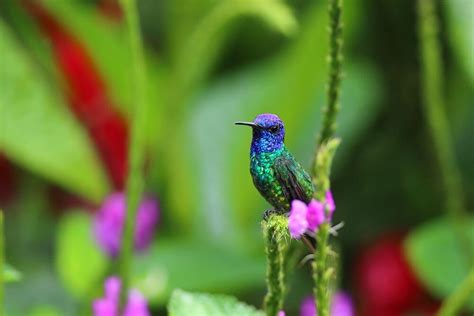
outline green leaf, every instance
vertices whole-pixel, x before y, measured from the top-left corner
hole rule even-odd
[[[264,312],[257,310],[253,307],[240,302],[234,297],[222,295],[215,295],[200,293],[190,293],[178,289],[174,291],[168,306],[168,311],[170,316],[187,316],[191,315],[196,316],[264,316]]]
[[[195,241],[160,240],[147,254],[134,259],[132,284],[139,289],[153,305],[165,304],[174,289],[181,288],[188,290],[229,292],[234,292],[252,287],[263,286],[265,263],[263,257],[251,257],[242,255],[227,249]]]
[[[93,238],[91,217],[84,212],[78,211],[72,211],[63,217],[58,226],[56,244],[56,267],[59,275],[65,287],[74,295],[79,298],[88,297],[100,280],[106,271],[108,265],[108,261],[104,253],[98,247]]]
[[[0,86],[2,90],[0,94],[0,150],[6,154],[8,158],[25,168],[46,178],[51,181],[91,200],[98,201],[108,192],[108,183],[97,156],[85,132],[48,84],[48,80],[41,75],[31,62],[27,54],[15,40],[7,27],[0,20],[0,50],[2,54],[2,67],[0,67]]]
[[[408,258],[415,271],[416,274],[422,282],[430,291],[436,297],[443,298],[451,294],[468,274],[470,266],[465,252],[460,243],[455,230],[451,221],[445,218],[441,218],[425,224],[418,228],[409,235],[405,242],[405,247]],[[469,233],[471,244],[471,253],[474,253],[474,218],[470,218],[466,225],[465,229]],[[474,307],[474,296],[469,300],[469,306]]]
[[[9,265],[7,264],[4,266],[3,275],[4,282],[13,282],[20,281],[22,277],[21,273]]]

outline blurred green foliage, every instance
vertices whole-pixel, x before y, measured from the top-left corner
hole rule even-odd
[[[165,1],[143,0],[139,2],[147,52],[149,107],[147,190],[159,196],[163,216],[159,233],[150,252],[136,257],[133,281],[151,300],[152,304],[163,307],[174,289],[232,293],[258,304],[263,286],[263,247],[259,223],[266,204],[253,187],[248,171],[250,133],[232,128],[235,120],[249,120],[262,111],[277,113],[286,123],[288,146],[307,167],[310,163],[320,122],[326,81],[327,21],[324,1],[217,0]],[[6,209],[7,261],[23,272],[22,282],[9,284],[6,290],[7,307],[12,315],[63,315],[87,313],[91,297],[102,287],[97,281],[104,273],[114,272],[114,264],[101,257],[88,235],[89,214],[54,214],[48,187],[53,185],[80,196],[96,205],[111,190],[103,168],[84,128],[69,111],[61,80],[54,65],[54,57],[36,24],[17,2],[5,0],[0,3],[0,150],[15,166],[19,180],[17,197]],[[337,238],[342,254],[341,279],[344,286],[350,282],[353,262],[361,246],[386,231],[406,230],[443,213],[439,178],[421,110],[414,3],[410,0],[392,1],[381,7],[376,0],[345,1],[345,42],[344,77],[337,134],[342,140],[334,165],[332,188],[337,203],[336,222],[343,220],[347,224]],[[474,95],[472,33],[472,12],[464,9],[466,1],[453,0],[442,3],[442,42],[449,116],[469,209],[474,209]],[[129,63],[122,24],[105,17],[97,8],[98,1],[46,1],[42,2],[84,46],[99,69],[116,108],[127,117],[133,104],[130,93]],[[436,295],[445,295],[457,277],[441,285],[426,275],[426,282]],[[306,269],[298,269],[295,278],[303,280],[297,287],[306,288],[308,280]],[[418,268],[428,264],[431,253],[417,256]],[[213,299],[185,295],[212,305]],[[298,298],[289,302],[289,311],[297,309]],[[416,249],[429,249],[420,240]],[[90,260],[94,265],[79,264]],[[179,291],[171,301],[179,299]],[[76,297],[88,297],[81,302]]]
[[[92,228],[92,222],[90,216],[78,210],[72,210],[59,221],[57,229],[55,257],[56,255],[56,267],[58,274],[67,290],[79,299],[92,298],[97,294],[94,290],[98,288],[107,269],[107,260],[106,256],[99,248],[93,239]]]
[[[138,289],[149,298],[151,304],[165,305],[174,289],[181,288],[188,290],[194,290],[224,293],[241,293],[247,289],[263,284],[265,272],[265,261],[263,257],[246,255],[229,248],[225,248],[221,245],[198,242],[173,238],[174,239],[162,239],[152,247],[148,253],[136,259],[133,269],[132,285]]]
[[[454,292],[454,291],[468,274],[472,266],[471,259],[461,245],[455,230],[449,219],[441,218],[427,223],[418,228],[411,233],[406,241],[406,246],[408,257],[412,263],[416,273],[428,288],[439,298],[443,298]],[[470,217],[467,229],[472,233],[468,234],[472,246],[471,253],[474,253],[474,219]],[[470,295],[469,305],[474,309],[474,297]]]
[[[16,42],[7,26],[0,22],[0,51],[2,51],[2,65],[0,74],[2,89],[0,107],[2,123],[2,133],[0,133],[0,148],[8,157],[22,166],[94,201],[101,201],[108,189],[108,184],[101,166],[86,134],[68,111],[60,102],[59,97],[45,81],[46,79],[31,62],[28,56]]]
[[[3,279],[5,283],[18,281],[21,280],[21,273],[12,267],[7,264],[7,265],[4,266],[3,273]]]
[[[222,295],[214,295],[195,293],[189,293],[178,289],[173,292],[168,308],[170,316],[184,316],[192,314],[198,316],[212,315],[219,316],[262,316],[265,314],[261,311],[257,311],[253,307],[237,302],[235,298]]]

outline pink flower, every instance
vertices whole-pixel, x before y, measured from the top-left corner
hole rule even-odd
[[[300,306],[300,316],[316,316],[316,308],[313,296],[308,296],[304,298]]]
[[[326,217],[324,204],[319,201],[312,199],[308,205],[301,201],[297,200],[292,200],[291,207],[288,223],[290,234],[292,238],[299,239],[306,231],[313,232],[317,231],[321,224],[326,221],[331,221],[335,208],[334,200],[330,191],[328,191],[326,195],[326,203],[325,203],[328,213]]]
[[[280,310],[277,315],[278,316],[285,316],[285,312],[282,310]]]
[[[116,257],[119,253],[121,247],[121,243],[124,223],[125,222],[126,200],[123,193],[113,193],[105,199],[100,209],[95,216],[94,221],[94,232],[97,242],[104,251],[112,257]],[[146,249],[150,244],[153,238],[155,226],[158,222],[159,214],[159,210],[157,200],[150,198],[144,198],[140,204],[135,222],[135,234],[134,239],[135,249],[140,250]]]
[[[324,210],[324,205],[320,202],[314,199],[312,199],[308,205],[307,208],[307,212],[306,216],[308,223],[308,227],[310,231],[316,231],[320,225],[324,222],[325,217]]]
[[[328,191],[326,194],[326,203],[328,208],[329,218],[331,221],[332,217],[332,216],[336,208],[335,204],[331,191]]]
[[[95,300],[93,303],[93,308],[94,316],[113,316],[118,315],[119,309],[119,303],[120,289],[121,283],[119,278],[115,277],[111,277],[106,280],[104,284],[105,292],[105,297],[100,299]]]
[[[340,291],[333,294],[330,310],[330,316],[351,316],[355,315],[354,309],[351,297],[347,293]],[[307,296],[303,301],[300,307],[300,316],[317,316],[317,308],[316,308],[313,296]]]
[[[119,306],[121,282],[118,277],[113,276],[108,278],[107,278],[104,284],[105,292],[105,297],[98,299],[93,302],[93,316],[119,316]],[[136,290],[131,290],[124,310],[124,316],[150,316],[145,298]]]
[[[351,297],[346,293],[342,292],[337,292],[333,295],[332,299],[331,308],[331,316],[352,316],[355,314],[353,305]]]
[[[146,300],[141,294],[138,290],[132,289],[129,294],[128,299],[128,301],[124,311],[124,316],[146,316],[150,315],[148,309]]]
[[[288,224],[289,229],[291,237],[297,239],[301,237],[304,234],[308,227],[308,223],[306,215],[307,215],[307,207],[305,203],[301,201],[297,200],[293,200],[291,204],[291,209]]]

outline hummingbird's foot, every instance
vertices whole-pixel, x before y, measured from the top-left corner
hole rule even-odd
[[[265,210],[265,212],[263,213],[263,217],[261,218],[265,221],[269,221],[268,220],[271,215],[278,214],[276,210],[273,208],[272,208]]]

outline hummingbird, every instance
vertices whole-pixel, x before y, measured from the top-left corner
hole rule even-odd
[[[253,122],[235,122],[236,125],[244,125],[252,128],[252,140],[250,150],[250,172],[255,186],[262,196],[272,205],[274,209],[267,210],[264,215],[264,219],[268,217],[269,213],[275,212],[279,214],[287,214],[290,210],[291,202],[296,199],[304,202],[309,203],[312,198],[314,190],[313,184],[310,176],[296,160],[286,147],[284,143],[285,135],[284,122],[276,115],[267,113],[258,115]]]

